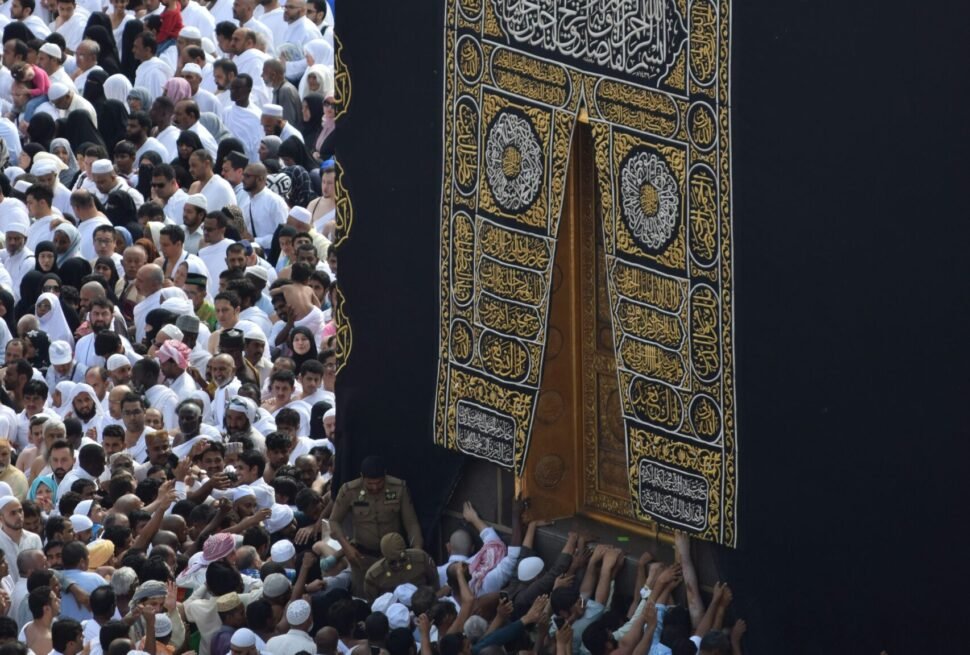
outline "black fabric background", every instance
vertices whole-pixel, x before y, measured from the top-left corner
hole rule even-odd
[[[718,552],[721,569],[735,591],[737,610],[749,621],[748,653],[899,653],[962,650],[959,627],[970,610],[963,584],[970,577],[965,555],[968,370],[966,340],[968,292],[967,119],[970,4],[922,5],[910,3],[778,2],[736,2],[733,11],[732,102],[740,516],[738,550]],[[350,0],[337,7],[353,88],[350,114],[341,122],[339,151],[355,212],[350,241],[340,250],[340,277],[353,330],[353,352],[338,381],[340,449],[338,478],[352,477],[363,455],[379,451],[395,473],[407,478],[427,530],[433,526],[459,472],[460,458],[430,445],[437,342],[438,228],[440,209],[442,7],[438,1]]]

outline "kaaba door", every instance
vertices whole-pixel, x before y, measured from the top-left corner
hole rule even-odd
[[[534,518],[558,518],[580,513],[639,532],[654,532],[655,527],[635,522],[630,500],[623,422],[621,413],[606,276],[602,224],[592,137],[588,125],[578,122],[573,135],[566,192],[557,241],[544,372],[537,404],[522,489],[532,500]]]

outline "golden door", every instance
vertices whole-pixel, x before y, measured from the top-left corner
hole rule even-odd
[[[591,134],[588,126],[578,121],[573,137],[564,205],[559,230],[553,277],[544,373],[533,425],[530,449],[522,482],[524,491],[532,499],[533,517],[558,518],[578,513],[640,533],[655,534],[656,526],[635,521],[631,505],[624,431],[618,388],[603,245],[603,233]]]

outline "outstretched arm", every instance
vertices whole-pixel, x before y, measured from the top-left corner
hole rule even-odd
[[[610,547],[604,544],[599,544],[595,548],[587,566],[580,587],[580,596],[584,598],[591,598],[596,588],[597,574]]]
[[[698,583],[698,579],[690,555],[690,537],[684,532],[676,531],[674,536],[676,553],[676,560],[680,562],[683,572],[684,582],[686,587],[688,607],[691,618],[692,625],[696,627],[704,615],[705,610]]]
[[[717,608],[721,601],[724,591],[726,585],[718,581],[714,587],[712,600],[698,625],[695,628],[694,635],[702,637],[710,631],[713,625]]]

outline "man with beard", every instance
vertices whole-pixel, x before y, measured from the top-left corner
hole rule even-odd
[[[287,24],[283,33],[283,43],[293,43],[302,48],[309,41],[322,38],[320,28],[307,17],[307,5],[306,0],[288,0],[284,9],[284,19]]]
[[[210,369],[212,380],[216,386],[210,410],[210,424],[217,426],[223,426],[225,421],[226,409],[231,399],[237,394],[242,382],[235,377],[235,364],[232,356],[225,354],[219,354],[210,360]]]
[[[89,384],[79,383],[73,388],[68,400],[71,414],[82,423],[82,434],[93,442],[98,441],[103,427],[103,408],[93,388]]]
[[[132,143],[136,149],[135,160],[136,164],[141,161],[141,157],[147,152],[152,151],[156,153],[165,161],[169,161],[174,157],[162,142],[156,138],[149,135],[152,127],[152,119],[147,111],[142,110],[134,112],[128,116],[126,127],[126,139]]]
[[[45,377],[45,381],[50,389],[54,389],[62,381],[78,382],[82,380],[82,370],[77,364],[70,345],[66,341],[59,340],[52,342],[49,348],[50,366]]]
[[[19,499],[23,499],[26,495],[29,487],[26,477],[16,466],[11,466],[11,461],[12,449],[10,441],[5,438],[0,438],[0,482],[4,482],[9,485],[12,491],[13,495]]]
[[[65,439],[60,439],[52,443],[48,451],[48,464],[55,481],[60,485],[68,472],[74,468],[75,462],[74,450],[69,441]]]
[[[174,394],[177,399],[190,397],[198,388],[193,378],[186,371],[189,365],[190,348],[179,340],[167,339],[156,352],[156,356],[160,364],[160,369],[166,380],[170,391]]]
[[[250,440],[258,452],[265,452],[266,448],[264,436],[252,427],[257,415],[257,409],[254,402],[249,399],[241,396],[236,396],[229,402],[226,413],[225,424],[227,434],[229,441],[240,441],[244,438]]]
[[[7,562],[15,563],[19,553],[28,550],[42,550],[42,542],[38,535],[24,530],[24,515],[21,503],[18,499],[12,496],[0,497],[0,548],[3,552]],[[16,566],[8,566],[10,576],[14,584],[21,578]]]
[[[155,359],[144,358],[135,363],[132,368],[132,376],[131,385],[135,392],[143,394],[149,406],[159,411],[162,415],[165,429],[174,429],[178,424],[176,409],[180,398],[170,389],[163,384],[157,383],[161,372],[159,363]]]
[[[212,157],[216,156],[218,145],[215,139],[209,130],[199,122],[201,111],[197,103],[191,99],[183,99],[176,102],[173,117],[173,124],[181,130],[194,132],[198,135],[204,148]]]
[[[260,120],[260,112],[251,102],[251,95],[253,91],[253,78],[247,74],[239,74],[232,81],[229,88],[231,102],[227,107],[223,115],[225,126],[244,144],[245,152],[250,161],[259,161],[259,144],[264,134]]]
[[[21,411],[24,406],[24,388],[31,381],[33,374],[33,366],[25,359],[8,359],[4,372],[3,383],[14,411]],[[19,448],[25,448],[27,439],[25,434],[23,445],[18,438],[15,444]]]
[[[126,386],[130,383],[131,375],[131,363],[125,355],[115,353],[108,357],[106,368],[113,387]],[[109,392],[109,405],[112,398]],[[120,422],[120,416],[114,417]]]
[[[151,429],[146,429],[145,422],[145,405],[142,396],[134,392],[130,392],[123,397],[121,404],[122,418],[125,429],[125,446],[134,461],[139,464],[144,462],[147,456],[147,445],[146,438]]]
[[[94,443],[87,443],[80,448],[78,455],[78,466],[67,473],[59,484],[55,503],[59,502],[64,493],[71,490],[73,483],[78,480],[88,480],[97,485],[99,477],[104,473],[106,458],[105,452],[101,445]]]
[[[230,329],[220,333],[218,341],[218,353],[230,355],[233,359],[236,376],[243,384],[252,383],[258,387],[260,383],[258,371],[244,357],[245,340],[243,332],[239,329]]]
[[[88,369],[84,375],[84,383],[90,386],[94,391],[97,402],[101,406],[103,415],[107,410],[107,398],[108,386],[110,378],[106,367],[101,366],[97,366]]]
[[[221,440],[221,432],[214,427],[203,422],[203,410],[200,405],[201,401],[195,398],[189,398],[180,402],[177,411],[179,430],[179,436],[175,438],[179,445],[176,449],[176,454],[182,457],[188,454],[192,444],[201,436],[213,440]]]
[[[166,96],[161,96],[154,100],[149,111],[149,116],[153,125],[153,133],[160,144],[170,153],[177,153],[177,139],[182,131],[172,124],[174,113],[174,102]]]
[[[261,124],[264,130],[265,136],[278,136],[283,142],[291,136],[295,136],[303,142],[303,137],[299,130],[289,121],[284,118],[283,107],[277,104],[265,104],[262,109],[261,116]]]
[[[166,467],[169,463],[169,457],[172,452],[168,435],[163,431],[149,433],[146,440],[148,452],[148,464],[155,466],[159,466]]]
[[[126,248],[123,254],[123,267],[124,271],[123,290],[118,296],[123,316],[130,326],[133,320],[134,309],[144,297],[140,292],[136,283],[138,271],[147,263],[147,254],[144,248],[138,244]]]
[[[79,367],[85,370],[92,367],[105,365],[105,359],[97,355],[95,351],[95,341],[98,333],[112,329],[115,323],[114,304],[105,297],[97,297],[90,300],[88,312],[88,322],[91,332],[78,340],[75,347],[75,358]],[[130,344],[124,337],[120,337],[126,353],[133,352]],[[94,283],[86,283],[84,287]]]
[[[240,205],[246,226],[255,240],[265,251],[269,251],[275,231],[285,223],[289,210],[284,200],[266,186],[267,170],[263,164],[255,163],[248,166],[245,170],[243,180],[244,193]]]
[[[5,233],[5,249],[0,255],[0,260],[10,275],[12,287],[12,291],[15,301],[20,301],[20,289],[23,276],[29,271],[35,269],[35,260],[33,252],[26,247],[26,238],[30,224],[26,209],[21,205],[10,202],[0,203],[0,225],[4,225]]]
[[[17,416],[17,427],[15,443],[19,449],[26,447],[28,440],[30,419],[37,415],[42,413],[55,416],[53,410],[46,410],[46,401],[49,389],[43,381],[31,379],[23,385],[23,409]]]
[[[231,95],[229,91],[232,82],[238,74],[238,69],[234,63],[228,58],[216,60],[212,65],[212,69],[213,83],[215,87],[214,93],[221,106],[223,111],[232,104]]]

